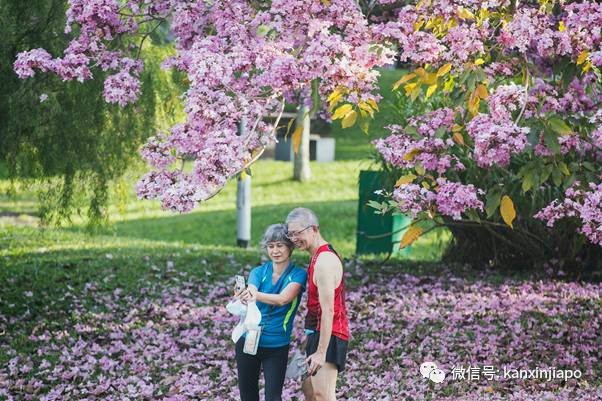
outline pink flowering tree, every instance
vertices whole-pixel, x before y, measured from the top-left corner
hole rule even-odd
[[[159,199],[165,208],[185,213],[219,191],[229,178],[246,169],[275,138],[274,132],[279,120],[272,124],[264,122],[266,115],[281,112],[286,101],[305,104],[315,111],[326,106],[320,100],[337,90],[336,102],[346,101],[373,111],[379,98],[374,92],[378,74],[372,67],[391,62],[395,52],[377,42],[360,7],[352,0],[278,0],[267,2],[236,0],[206,2],[183,0],[69,0],[67,31],[75,36],[62,57],[54,57],[42,48],[18,54],[14,69],[21,78],[31,77],[38,71],[56,73],[65,80],[92,80],[94,68],[113,72],[104,82],[104,96],[107,102],[125,105],[136,101],[140,93],[139,76],[144,66],[139,57],[140,48],[148,33],[164,24],[169,25],[175,38],[176,54],[163,62],[164,67],[179,70],[187,75],[188,87],[183,96],[186,120],[150,138],[140,151],[153,169],[140,179],[136,189],[140,198]],[[353,125],[358,118],[356,110],[349,110],[342,116],[345,125]],[[293,142],[298,141],[302,126],[294,129]],[[245,135],[239,135],[239,126],[243,121],[246,126]],[[192,169],[184,169],[184,161],[192,161]],[[125,42],[131,45],[118,47]]]
[[[448,252],[449,259],[521,266],[556,259],[560,265],[598,265],[602,259],[602,118],[601,51],[602,4],[594,1],[457,1],[441,2],[419,1],[402,7],[385,0],[390,9],[372,28],[381,43],[392,42],[399,46],[401,62],[409,63],[410,69],[394,86],[402,106],[400,123],[389,127],[391,135],[374,143],[385,166],[395,169],[397,181],[388,201],[374,206],[382,212],[393,209],[411,215],[415,220],[401,246],[407,245],[432,227],[447,226],[455,238]]]

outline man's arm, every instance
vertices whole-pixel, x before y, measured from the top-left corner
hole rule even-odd
[[[342,268],[340,261],[336,255],[329,253],[323,253],[316,262],[314,273],[314,280],[318,289],[319,301],[321,309],[320,330],[320,334],[318,346],[315,354],[311,355],[307,360],[310,362],[309,373],[312,374],[320,368],[325,362],[326,353],[332,334],[332,330],[334,314],[334,305],[335,289],[339,285]]]

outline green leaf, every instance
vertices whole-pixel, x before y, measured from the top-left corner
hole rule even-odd
[[[466,211],[465,214],[471,221],[480,222],[481,222],[481,218],[479,216],[477,211],[473,209],[470,209]]]
[[[552,117],[548,122],[550,126],[554,131],[560,135],[565,135],[570,133],[573,132],[571,128],[561,119],[557,117]]]
[[[559,165],[560,170],[564,175],[568,176],[571,174],[568,168],[568,167],[565,162],[561,161],[560,161],[558,165]]]
[[[367,202],[367,206],[368,206],[377,210],[381,210],[382,208],[381,202],[380,204],[379,202],[372,200],[371,200]]]
[[[404,131],[408,134],[414,137],[418,137],[419,135],[418,131],[417,131],[416,127],[409,125],[408,125],[404,127]]]
[[[565,190],[571,186],[575,182],[577,178],[575,174],[572,174],[571,176],[566,179],[563,185],[563,186]]]
[[[560,151],[560,146],[557,139],[557,135],[553,132],[549,131],[545,131],[544,136],[544,142],[547,147],[555,154],[558,154]]]
[[[435,133],[435,137],[439,138],[443,138],[447,132],[446,128],[442,126],[437,129]]]
[[[540,186],[548,180],[551,174],[554,169],[554,165],[552,164],[547,164],[541,173],[538,185]]]
[[[495,212],[500,205],[501,197],[501,192],[498,188],[494,188],[489,190],[487,194],[486,201],[486,210],[487,218],[490,218]]]
[[[522,182],[522,188],[523,192],[527,192],[528,191],[535,185],[536,180],[536,176],[535,171],[531,170],[526,173],[524,178]]]
[[[555,186],[560,187],[562,183],[562,173],[559,169],[555,168],[552,173],[552,175],[553,181]]]
[[[586,161],[585,161],[582,163],[585,168],[590,171],[596,171],[596,168],[593,163]]]

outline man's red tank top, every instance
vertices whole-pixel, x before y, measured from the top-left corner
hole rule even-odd
[[[331,245],[327,243],[319,247],[311,260],[308,270],[308,291],[307,314],[305,322],[305,328],[311,330],[320,331],[321,310],[318,293],[318,289],[313,280],[315,263],[319,255],[323,252],[331,252],[341,259],[337,252],[333,249]],[[348,341],[349,337],[349,327],[346,313],[344,283],[344,274],[339,285],[335,290],[334,301],[334,312],[332,334],[333,335],[343,340]]]

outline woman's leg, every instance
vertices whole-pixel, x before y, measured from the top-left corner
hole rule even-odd
[[[263,348],[264,352],[262,360],[265,382],[265,401],[281,401],[282,390],[285,378],[288,358],[289,345],[276,348]]]
[[[259,355],[250,355],[243,352],[245,338],[242,336],[236,344],[236,359],[238,375],[238,382],[241,399],[241,401],[259,401],[259,386],[258,386],[261,361]]]

